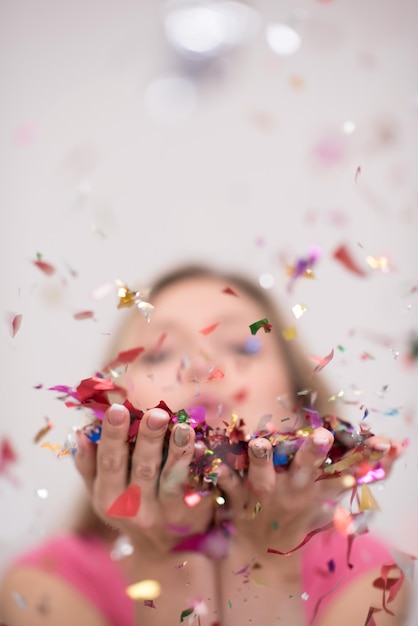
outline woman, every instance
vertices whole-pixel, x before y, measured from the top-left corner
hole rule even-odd
[[[198,267],[185,267],[166,275],[156,282],[148,298],[155,308],[150,320],[133,310],[115,345],[118,354],[137,348],[138,356],[115,381],[118,395],[104,418],[98,447],[81,433],[75,460],[99,518],[81,523],[73,536],[52,540],[14,564],[3,582],[1,596],[2,618],[8,626],[44,623],[46,611],[54,624],[128,625],[164,626],[195,618],[202,625],[271,624],[330,626],[340,625],[397,626],[404,623],[408,601],[408,588],[388,549],[365,533],[348,528],[349,518],[341,534],[331,522],[339,494],[356,481],[345,471],[325,481],[323,469],[334,440],[328,427],[305,428],[303,444],[288,464],[274,456],[268,432],[297,430],[313,414],[312,399],[321,416],[331,412],[325,387],[294,343],[283,340],[285,325],[266,293],[245,278]],[[190,468],[211,456],[207,438],[199,439],[189,420],[179,420],[174,426],[170,411],[198,415],[202,406],[215,440],[228,428],[231,439],[248,444],[248,457],[213,464],[210,480],[190,483]],[[355,469],[366,462],[371,468],[377,463],[388,471],[399,449],[374,435],[365,439]],[[124,590],[129,584],[150,579],[160,583],[162,593],[154,600],[131,600]],[[108,514],[128,486],[138,502],[132,517]],[[135,446],[129,445],[130,417],[124,399],[143,413]],[[128,537],[133,553],[114,562],[109,555],[117,537]],[[260,331],[250,335],[249,326],[261,319]],[[107,375],[116,376],[109,365]]]

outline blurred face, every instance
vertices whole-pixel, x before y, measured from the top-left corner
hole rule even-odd
[[[183,279],[163,289],[151,302],[156,307],[149,323],[139,314],[135,316],[127,335],[125,348],[144,347],[144,351],[128,368],[121,381],[128,391],[128,399],[137,407],[143,410],[155,406],[163,399],[173,411],[198,406],[205,406],[207,423],[214,427],[230,421],[233,412],[245,421],[249,432],[253,431],[265,416],[270,415],[276,426],[290,413],[277,398],[285,397],[290,388],[287,369],[274,336],[274,330],[266,334],[262,328],[252,337],[249,325],[265,317],[267,313],[251,297],[233,288],[237,295],[223,292],[227,285],[222,280],[209,277]]]

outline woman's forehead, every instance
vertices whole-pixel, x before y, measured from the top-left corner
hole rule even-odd
[[[193,277],[170,285],[157,294],[152,303],[156,307],[152,317],[156,320],[164,318],[168,319],[191,318],[195,316],[210,319],[217,316],[228,322],[233,322],[235,318],[249,318],[262,310],[261,305],[246,293],[220,279],[212,277]]]

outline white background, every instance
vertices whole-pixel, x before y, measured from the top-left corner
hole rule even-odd
[[[43,440],[60,443],[79,418],[45,388],[57,384],[75,384],[94,373],[107,349],[120,314],[114,289],[98,299],[93,291],[118,279],[136,287],[146,285],[159,270],[184,260],[202,260],[247,272],[256,279],[267,272],[276,280],[272,290],[298,328],[298,337],[307,353],[323,357],[335,348],[335,357],[324,371],[344,400],[358,400],[357,405],[338,403],[338,411],[356,423],[367,406],[375,431],[411,443],[386,485],[373,488],[382,510],[372,524],[401,549],[418,556],[417,421],[418,362],[406,364],[413,334],[417,332],[418,286],[417,129],[418,123],[417,40],[418,6],[415,0],[253,1],[259,20],[252,38],[208,63],[187,62],[168,42],[164,29],[165,3],[154,0],[38,0],[0,0],[1,117],[0,337],[2,406],[0,440],[8,439],[19,457],[0,472],[0,568],[19,551],[68,521],[82,489],[70,457],[59,458],[32,440],[48,416],[55,427]],[[277,56],[266,42],[266,27],[277,22],[291,24],[301,36],[301,48],[291,56]],[[315,280],[300,279],[289,295],[285,265],[305,256],[311,243],[321,247],[322,257],[314,268]],[[156,81],[169,75],[187,80],[187,90],[155,101]],[[334,250],[343,243],[367,276],[358,277],[333,258]],[[48,277],[32,263],[38,252],[57,269]],[[367,257],[388,257],[389,272],[370,268]],[[11,338],[10,315],[23,314],[21,329]],[[309,309],[296,323],[289,308],[298,302]],[[75,321],[74,312],[94,309],[95,320]],[[49,492],[45,500],[36,495],[41,487]]]

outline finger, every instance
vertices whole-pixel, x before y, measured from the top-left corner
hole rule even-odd
[[[332,446],[334,439],[330,431],[324,428],[316,428],[314,432],[304,441],[301,447],[296,454],[289,468],[289,477],[294,488],[303,488],[312,483],[319,473],[319,469],[327,457],[329,451]]]
[[[275,488],[276,482],[276,474],[272,460],[272,450],[271,443],[267,440],[263,438],[256,438],[250,442],[248,447],[249,455],[248,484],[249,489],[258,497],[272,494]]]
[[[178,423],[173,429],[170,439],[166,462],[160,477],[159,488],[159,493],[162,500],[181,497],[183,499],[184,492],[184,488],[188,482],[189,476],[189,466],[193,459],[195,451],[194,448],[195,432],[190,426],[184,423]]]
[[[90,494],[92,492],[94,480],[96,475],[97,465],[97,444],[90,442],[86,435],[82,430],[76,432],[77,444],[77,449],[74,457],[74,461],[77,469],[81,476]]]
[[[131,470],[131,483],[140,486],[143,500],[149,502],[156,497],[159,477],[163,459],[163,449],[169,417],[167,412],[159,408],[153,408],[145,413],[139,426],[138,435],[132,457]]]
[[[391,445],[389,441],[381,437],[376,436],[372,436],[365,440],[365,455],[367,459],[374,460],[379,460],[383,458],[391,449]]]
[[[244,495],[246,490],[242,482],[237,473],[226,464],[222,464],[217,470],[217,485],[227,497],[227,505],[233,510],[242,510],[244,503]]]
[[[127,440],[129,425],[129,414],[127,409],[119,404],[113,404],[108,410],[104,416],[101,436],[97,451],[97,474],[94,487],[96,506],[100,512],[105,513],[108,508],[122,492],[126,488],[127,476],[128,456],[129,450]]]

